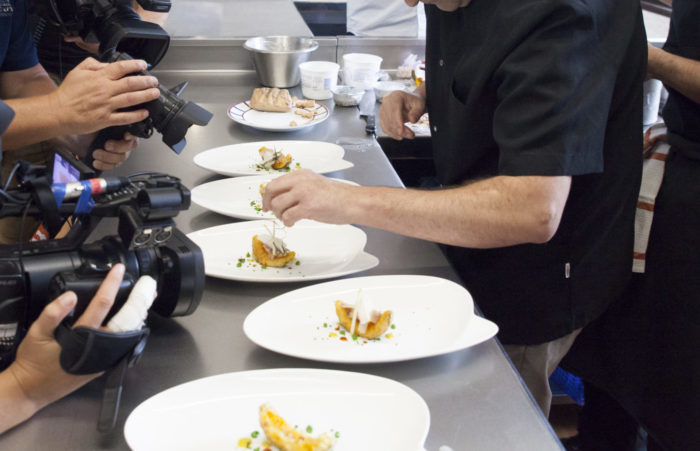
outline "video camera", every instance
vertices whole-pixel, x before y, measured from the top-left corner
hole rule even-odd
[[[146,173],[117,178],[89,178],[95,173],[68,154],[58,151],[54,156],[52,169],[21,162],[16,172],[19,188],[0,192],[0,217],[34,217],[44,222],[50,239],[56,235],[66,219],[71,218],[74,222],[64,238],[0,246],[0,368],[6,367],[13,359],[17,346],[30,326],[48,302],[67,290],[77,293],[78,303],[73,314],[73,321],[83,312],[113,264],[124,263],[126,271],[110,317],[122,306],[135,282],[143,275],[149,275],[157,281],[157,294],[150,311],[166,317],[190,315],[197,308],[203,293],[205,277],[202,253],[198,246],[175,227],[173,217],[190,206],[190,191],[176,178],[164,174]],[[118,234],[107,236],[90,243],[84,243],[103,218],[118,218]]]
[[[32,0],[32,7],[36,14],[46,18],[66,36],[79,36],[87,42],[99,43],[100,60],[104,62],[113,62],[131,59],[143,59],[152,67],[159,63],[169,47],[170,37],[159,25],[141,20],[131,6],[132,0]],[[102,148],[108,139],[122,139],[125,131],[139,137],[147,138],[151,136],[154,128],[163,135],[163,142],[177,153],[181,153],[186,144],[185,136],[189,127],[193,125],[207,125],[213,114],[194,103],[184,101],[179,97],[186,86],[184,82],[171,90],[159,85],[160,94],[159,98],[133,108],[146,108],[150,116],[143,121],[128,126],[112,127],[101,133],[92,145],[88,155],[92,155],[92,150]],[[169,12],[172,2],[165,0],[138,0],[139,5],[148,11]],[[91,166],[92,160],[89,156],[86,162]],[[136,75],[147,75],[148,71],[144,71]]]

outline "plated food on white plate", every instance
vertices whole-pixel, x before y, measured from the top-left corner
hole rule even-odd
[[[326,279],[368,270],[380,263],[376,257],[364,251],[367,235],[360,229],[350,225],[330,225],[307,220],[301,221],[289,228],[275,228],[273,240],[272,221],[261,220],[235,223],[213,227],[187,234],[202,250],[206,275],[233,280],[256,282],[291,282]],[[272,266],[269,262],[278,262],[285,261],[284,266]],[[253,249],[257,244],[254,236],[260,244],[257,251]],[[272,256],[264,247],[272,249]],[[291,252],[295,253],[290,259]],[[268,259],[263,258],[267,253]]]
[[[270,369],[230,373],[204,378],[173,387],[150,398],[139,405],[126,420],[124,433],[128,446],[134,451],[227,450],[268,448],[275,451],[322,451],[332,449],[336,451],[378,450],[395,451],[422,451],[430,424],[430,413],[424,400],[409,387],[390,379],[361,373],[314,369]]]
[[[352,163],[343,159],[345,153],[343,148],[336,144],[317,141],[261,141],[228,145],[207,150],[198,154],[194,158],[194,163],[201,167],[223,175],[232,176],[283,174],[298,168],[305,168],[318,173],[325,173],[343,170],[352,167]]]
[[[393,275],[350,278],[317,284],[288,292],[263,303],[250,313],[244,323],[244,331],[250,340],[262,347],[281,354],[318,361],[344,363],[374,363],[400,361],[434,356],[462,350],[483,342],[496,335],[498,328],[495,324],[475,314],[472,298],[466,289],[457,283],[437,277],[409,275]]]
[[[237,103],[229,108],[228,114],[231,119],[243,125],[262,130],[280,132],[297,130],[316,125],[326,120],[330,114],[328,108],[324,105],[308,99],[299,99],[292,97],[286,89],[270,88],[255,88],[250,100]]]
[[[192,202],[214,212],[239,219],[253,220],[262,219],[274,219],[274,214],[270,211],[266,212],[262,211],[262,197],[266,185],[277,175],[271,174],[263,176],[248,176],[222,179],[200,185],[193,188],[191,192]],[[357,185],[353,182],[339,179],[332,179],[340,182]]]

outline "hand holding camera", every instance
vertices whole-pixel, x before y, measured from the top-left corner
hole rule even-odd
[[[62,369],[58,359],[62,349],[54,337],[54,330],[76,306],[77,298],[74,292],[66,292],[47,305],[32,325],[18,348],[15,361],[4,372],[0,373],[0,390],[4,395],[0,402],[0,433],[27,419],[40,409],[70,393],[101,374],[99,373],[84,375],[69,374]],[[125,272],[125,267],[118,263],[110,271],[85,311],[75,323],[75,327],[81,326],[100,328],[113,305]],[[131,297],[121,309],[131,309]]]
[[[62,128],[66,133],[81,134],[94,132],[110,126],[125,125],[141,121],[148,117],[148,110],[144,108],[126,111],[119,110],[149,102],[158,98],[160,94],[157,78],[149,75],[126,76],[126,75],[146,70],[146,63],[142,60],[124,60],[108,64],[99,62],[92,58],[88,58],[71,71],[57,90],[51,94],[54,108],[58,115]]]

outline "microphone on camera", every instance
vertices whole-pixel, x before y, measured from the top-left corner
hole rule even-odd
[[[98,177],[79,181],[63,183],[53,183],[51,186],[54,195],[62,201],[79,197],[88,189],[91,195],[106,194],[115,192],[126,186],[130,183],[127,177]]]

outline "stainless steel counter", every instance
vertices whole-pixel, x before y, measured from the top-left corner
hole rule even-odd
[[[141,362],[127,374],[118,426],[112,434],[101,436],[95,429],[103,381],[98,380],[43,410],[29,421],[0,437],[0,450],[57,450],[128,449],[122,434],[125,419],[138,404],[157,393],[175,385],[206,376],[244,370],[285,367],[337,369],[375,374],[402,382],[416,391],[427,401],[431,415],[430,431],[425,445],[428,451],[437,451],[441,445],[449,445],[455,450],[562,450],[556,437],[508,361],[496,339],[462,351],[442,356],[392,364],[356,365],[326,364],[283,356],[257,347],[244,336],[241,324],[248,313],[267,299],[308,284],[254,284],[207,278],[205,294],[197,311],[191,316],[169,320],[155,318],[150,321],[152,332]],[[352,168],[332,175],[368,185],[402,186],[375,140],[367,138],[357,109],[337,107],[330,100],[324,102],[332,112],[329,120],[310,129],[284,134],[261,132],[234,123],[226,115],[227,106],[248,98],[258,81],[251,71],[205,71],[193,72],[173,70],[158,73],[161,82],[169,87],[186,78],[191,81],[185,96],[213,112],[215,116],[207,128],[192,127],[187,135],[188,145],[178,157],[162,143],[158,134],[143,144],[117,172],[123,174],[144,170],[157,170],[179,176],[189,188],[219,177],[192,164],[195,155],[211,147],[250,141],[283,139],[355,142],[347,147],[346,157],[356,165]],[[435,244],[373,229],[365,229],[368,236],[367,249],[381,260],[379,266],[359,275],[400,274],[418,274],[438,276],[457,281],[457,277]],[[229,222],[228,218],[194,206],[176,218],[177,225],[186,232]],[[292,94],[301,95],[298,86]]]

